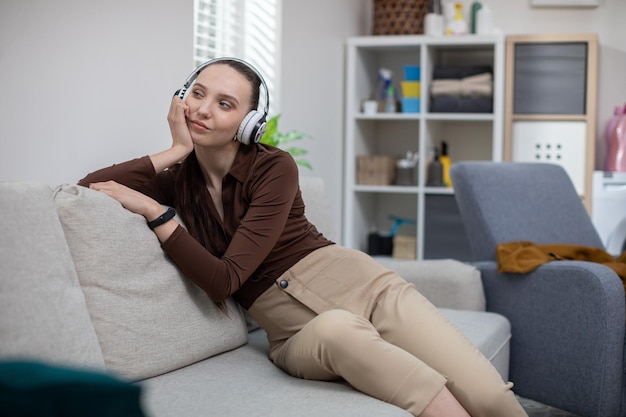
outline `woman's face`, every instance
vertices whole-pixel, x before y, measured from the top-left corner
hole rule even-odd
[[[233,139],[242,120],[250,110],[252,89],[250,82],[241,74],[226,64],[213,64],[204,69],[199,75],[186,98],[185,101],[189,109],[188,123],[192,138],[196,145],[205,146],[218,146],[230,143]]]

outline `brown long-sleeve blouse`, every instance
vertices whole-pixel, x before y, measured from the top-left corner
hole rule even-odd
[[[209,236],[216,247],[224,248],[223,253],[212,253],[204,247],[180,225],[162,245],[163,249],[186,276],[207,293],[212,300],[220,302],[231,295],[246,309],[284,272],[312,251],[334,243],[324,237],[305,217],[305,207],[299,188],[297,167],[291,155],[277,148],[260,144],[240,147],[230,171],[223,179],[222,194],[224,218],[222,223],[210,197],[207,210],[221,227]],[[145,156],[93,172],[80,181],[79,185],[87,186],[91,183],[112,180],[139,191],[165,205],[174,206],[176,193],[176,176],[180,165],[173,166],[162,172],[156,173],[149,157]]]

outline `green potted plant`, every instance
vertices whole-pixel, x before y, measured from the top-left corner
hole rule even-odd
[[[306,138],[310,138],[310,136],[302,132],[293,130],[283,133],[278,130],[278,123],[280,115],[277,115],[270,118],[267,123],[266,129],[260,141],[262,143],[278,147],[291,154],[297,164],[312,170],[312,166],[307,160],[302,157],[308,153],[306,149],[294,146],[289,146],[285,147],[285,144],[295,141],[301,140]]]

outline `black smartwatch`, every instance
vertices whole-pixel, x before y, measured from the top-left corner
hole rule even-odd
[[[161,225],[172,219],[176,214],[175,209],[171,207],[169,207],[164,213],[155,219],[149,222],[148,223],[148,227],[152,230]]]

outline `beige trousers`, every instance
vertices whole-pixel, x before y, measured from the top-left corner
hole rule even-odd
[[[418,416],[445,385],[473,417],[508,417],[527,416],[511,390],[513,384],[503,382],[495,368],[466,337],[425,298],[414,287],[364,253],[333,245],[315,251],[288,270],[251,305],[249,313],[267,333],[270,344],[270,359],[290,375],[306,379],[331,380],[342,378],[362,392],[402,408]]]

